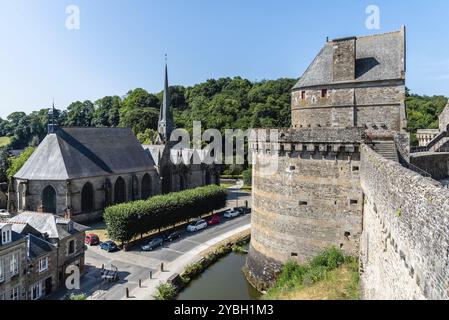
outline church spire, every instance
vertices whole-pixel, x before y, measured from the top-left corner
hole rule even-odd
[[[169,92],[168,77],[167,56],[165,56],[165,77],[163,97],[163,102],[160,110],[160,114],[158,126],[158,131],[161,142],[166,143],[169,141],[172,132],[174,128],[174,123],[170,107],[170,99]]]

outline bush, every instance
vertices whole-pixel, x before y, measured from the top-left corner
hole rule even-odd
[[[221,208],[226,205],[227,194],[224,188],[214,185],[210,185],[204,187],[163,195],[155,196],[148,200],[141,200],[117,205],[109,207],[105,210],[104,219],[106,223],[108,235],[114,240],[124,242],[131,240],[135,236],[146,233],[153,230],[170,226]]]
[[[72,294],[69,296],[69,300],[75,301],[79,301],[86,300],[87,298],[85,294]]]
[[[166,283],[164,284],[160,284],[157,288],[157,292],[155,296],[153,297],[157,300],[173,300],[177,294],[176,289],[173,285]]]

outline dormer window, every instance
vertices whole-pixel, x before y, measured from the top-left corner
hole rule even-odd
[[[4,226],[1,230],[1,244],[3,245],[8,244],[12,242],[11,231],[11,227],[7,225],[8,226]]]

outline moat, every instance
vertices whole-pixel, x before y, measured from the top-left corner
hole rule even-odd
[[[246,279],[242,269],[247,255],[233,252],[220,260],[209,268],[199,277],[191,282],[179,295],[177,299],[182,300],[253,300],[258,299],[261,295],[257,290],[250,285]]]

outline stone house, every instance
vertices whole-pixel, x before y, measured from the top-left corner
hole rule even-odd
[[[111,205],[135,200],[146,199],[156,194],[172,192],[219,182],[219,167],[213,164],[196,163],[194,159],[201,159],[202,151],[189,149],[180,150],[174,148],[174,144],[169,139],[174,129],[168,89],[168,76],[166,67],[165,83],[163,103],[161,107],[158,131],[159,135],[158,143],[154,145],[142,146],[129,128],[59,128],[52,119],[47,135],[30,158],[14,177],[10,190],[8,208],[11,214],[26,211],[38,211],[61,215],[69,213],[72,219],[79,222],[100,219],[105,208]]]
[[[26,235],[27,241],[27,248],[28,268],[27,277],[28,299],[31,300],[38,300],[52,293],[58,286],[58,271],[57,248],[50,243],[30,233]]]
[[[27,297],[26,281],[27,259],[27,242],[26,237],[12,230],[12,225],[8,223],[0,223],[0,300],[25,300]]]
[[[67,276],[66,271],[67,267],[72,265],[77,266],[82,274],[84,270],[85,252],[85,232],[88,228],[69,219],[63,218],[52,214],[32,212],[24,212],[8,220],[13,230],[18,233],[29,236],[31,243],[30,259],[32,267],[29,271],[33,271],[39,270],[39,263],[45,264],[42,260],[48,258],[49,269],[45,270],[45,274],[39,274],[32,278],[35,281],[29,281],[30,285],[36,284],[40,286],[42,295],[47,294],[63,285]],[[52,251],[48,245],[52,245],[53,249]]]

